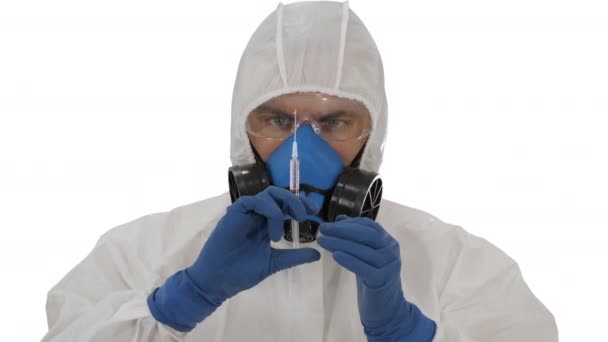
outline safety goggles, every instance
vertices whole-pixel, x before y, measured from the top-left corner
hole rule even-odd
[[[286,139],[303,124],[310,124],[316,133],[326,140],[333,141],[342,141],[367,137],[371,131],[371,117],[365,105],[358,101],[320,93],[304,92],[298,92],[283,95],[270,99],[257,107],[249,113],[246,123],[247,132],[253,135],[269,139],[278,140]]]

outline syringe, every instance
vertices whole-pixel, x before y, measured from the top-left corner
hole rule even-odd
[[[290,191],[297,196],[299,196],[300,178],[300,166],[298,157],[297,144],[297,111],[294,111],[294,133],[293,131],[294,138],[292,146],[292,154],[290,162]],[[300,237],[299,230],[299,223],[296,219],[292,219],[291,224],[291,229],[292,243],[293,248],[299,248]]]

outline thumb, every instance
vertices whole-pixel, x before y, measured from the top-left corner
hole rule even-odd
[[[320,260],[320,253],[316,250],[312,248],[292,249],[275,249],[273,248],[271,253],[270,270],[271,274],[295,266]]]

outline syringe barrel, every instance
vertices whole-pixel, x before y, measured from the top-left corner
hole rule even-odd
[[[300,247],[300,243],[299,222],[295,220],[292,220],[291,223],[292,244],[292,247],[296,249]]]
[[[299,171],[300,167],[299,160],[293,157],[290,161],[290,191],[296,195],[297,196],[299,196],[300,184],[300,175]]]

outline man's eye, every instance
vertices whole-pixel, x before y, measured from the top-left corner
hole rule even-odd
[[[275,117],[270,119],[270,123],[275,126],[280,127],[284,127],[288,125],[289,125],[290,120],[288,118],[282,117]]]
[[[327,119],[329,120],[325,120],[326,125],[331,128],[333,129],[340,128],[344,127],[347,123],[345,121],[336,119]]]

